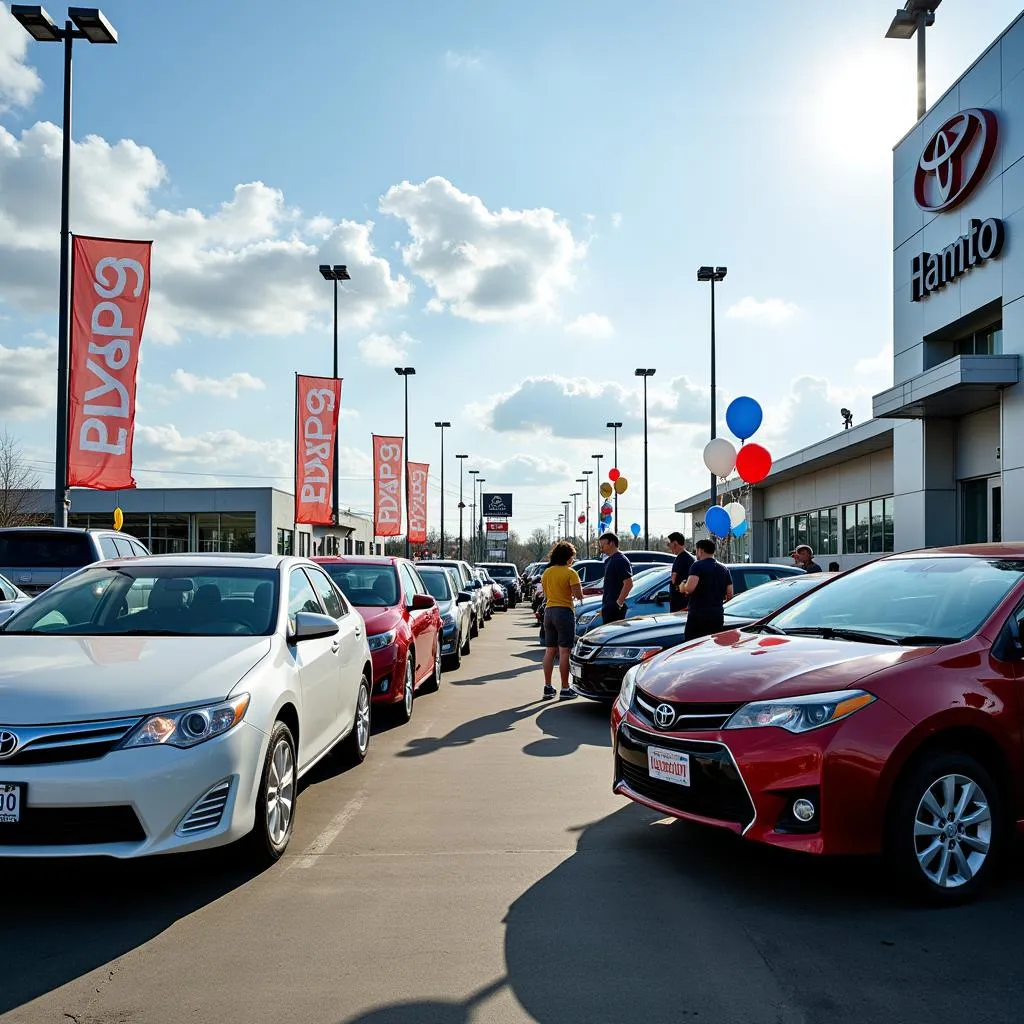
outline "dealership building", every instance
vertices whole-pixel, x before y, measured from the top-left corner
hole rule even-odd
[[[893,149],[893,387],[873,397],[874,418],[780,459],[748,496],[749,533],[741,542],[740,557],[785,561],[796,544],[810,543],[822,564],[837,560],[844,569],[888,551],[949,544],[1024,539],[1024,391],[1020,366],[1024,347],[1024,16],[1020,15]],[[676,511],[693,515],[695,539],[708,534],[702,522],[711,497],[707,491],[676,503]]]
[[[293,554],[303,556],[382,553],[382,545],[374,540],[372,519],[342,511],[337,526],[312,526],[295,524],[295,500],[293,494],[272,488],[225,487],[221,488],[143,488],[108,491],[71,489],[70,527],[111,529],[116,507],[123,512],[123,530],[142,541],[154,554],[189,552],[251,552]],[[52,522],[53,492],[49,490],[34,491],[32,505]]]

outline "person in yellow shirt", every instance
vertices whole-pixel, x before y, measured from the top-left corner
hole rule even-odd
[[[560,700],[574,699],[577,695],[569,686],[569,656],[575,633],[574,599],[583,601],[581,578],[571,566],[576,554],[574,546],[567,541],[559,541],[551,549],[548,568],[542,574],[541,583],[546,603],[544,615],[544,632],[545,654],[543,663],[544,679],[543,698],[548,699],[556,697],[556,690],[551,684],[556,651],[558,655],[561,684]]]

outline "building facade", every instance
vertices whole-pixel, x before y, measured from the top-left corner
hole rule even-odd
[[[893,386],[873,398],[874,419],[782,459],[748,497],[750,557],[786,560],[795,545],[808,542],[824,564],[837,560],[843,569],[891,550],[1024,538],[1024,385],[1021,381],[1021,358],[1024,353],[1024,14],[995,41],[894,148],[893,157]],[[706,491],[677,503],[676,510],[693,514],[696,537],[710,498]]]
[[[123,530],[142,541],[154,554],[223,551],[292,554],[306,557],[315,555],[380,553],[382,546],[374,540],[372,519],[343,512],[338,526],[318,527],[294,524],[294,495],[272,488],[143,488],[114,491],[72,489],[69,526],[111,529],[115,508],[123,510]],[[52,491],[38,491],[36,505],[40,510],[53,508]]]

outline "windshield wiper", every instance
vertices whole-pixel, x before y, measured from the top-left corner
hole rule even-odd
[[[822,626],[820,627],[798,627],[788,630],[789,635],[806,636],[816,636],[826,639],[838,639],[896,646],[900,646],[900,640],[887,635],[859,630]]]
[[[757,626],[753,626],[749,627],[749,631],[753,633],[767,633],[773,635],[789,635],[787,631],[769,623],[763,623]]]
[[[114,631],[110,633],[94,634],[99,636],[108,637],[137,636],[172,636],[185,637],[193,634],[177,630],[152,628],[148,629],[144,628]]]
[[[938,646],[955,643],[959,642],[961,638],[956,637],[932,635],[910,635],[899,638],[899,643],[903,645],[912,646]]]

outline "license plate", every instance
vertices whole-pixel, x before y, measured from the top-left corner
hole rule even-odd
[[[582,667],[576,664],[570,663],[570,673],[572,677],[578,679],[582,678]]]
[[[648,747],[648,769],[649,777],[685,786],[690,786],[690,775],[689,754],[679,751],[655,747]]]
[[[0,782],[0,824],[16,824],[20,821],[22,802],[22,785],[18,783],[6,783]]]

